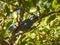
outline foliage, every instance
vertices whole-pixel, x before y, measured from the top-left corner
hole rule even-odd
[[[18,41],[18,45],[60,45],[60,0],[0,0],[0,44],[3,45],[9,45],[11,40],[10,41],[10,37],[11,37],[13,32],[19,25],[22,21],[27,19],[32,15],[40,16],[38,17],[39,19],[30,27],[33,29],[28,29],[32,31],[26,32],[22,35],[22,38]],[[19,38],[17,35],[16,40]],[[5,41],[6,42],[1,41],[1,39]]]

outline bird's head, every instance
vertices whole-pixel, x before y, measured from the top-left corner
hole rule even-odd
[[[38,20],[38,16],[34,15],[32,15],[29,19],[34,22],[37,20]]]

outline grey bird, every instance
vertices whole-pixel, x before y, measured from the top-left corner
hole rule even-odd
[[[36,22],[38,20],[38,16],[34,15],[33,14],[30,18],[23,21],[21,23],[16,29],[15,32],[15,34],[19,32],[20,31],[25,32],[29,31],[29,30],[35,21]]]

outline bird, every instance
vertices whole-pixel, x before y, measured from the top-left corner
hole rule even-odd
[[[34,23],[35,22],[38,20],[38,16],[34,15],[31,16],[31,17],[21,22],[21,23],[16,29],[14,33],[17,34],[19,32],[24,32],[22,33],[29,31],[31,30],[29,30]]]

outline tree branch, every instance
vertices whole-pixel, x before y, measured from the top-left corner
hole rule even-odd
[[[50,12],[46,14],[42,14],[41,18],[43,18],[52,14],[60,14],[60,9],[59,11],[51,12]]]
[[[50,15],[56,13],[54,14],[59,13],[60,13],[60,9],[59,11],[51,12],[50,12],[46,15]]]
[[[17,45],[22,36],[23,35],[19,35],[18,39],[15,41],[14,45]]]
[[[0,40],[0,45],[9,45],[7,42],[1,39]]]

